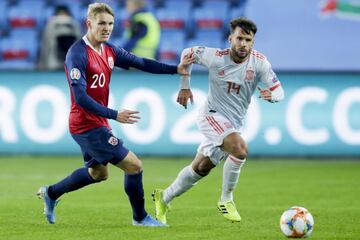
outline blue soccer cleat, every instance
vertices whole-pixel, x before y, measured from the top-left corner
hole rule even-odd
[[[133,219],[133,225],[136,226],[153,227],[168,227],[168,225],[162,223],[153,218],[152,216],[148,214],[143,220],[139,221],[137,221]]]
[[[48,222],[51,224],[54,224],[55,222],[55,214],[54,210],[58,202],[57,200],[54,200],[49,197],[48,192],[48,186],[42,186],[44,187],[40,187],[37,193],[37,196],[44,201],[44,213]]]

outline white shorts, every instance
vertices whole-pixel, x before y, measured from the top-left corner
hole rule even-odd
[[[221,161],[226,158],[229,154],[223,151],[219,146],[221,146],[225,137],[234,132],[240,133],[240,131],[234,128],[232,124],[229,120],[219,113],[215,112],[213,113],[209,112],[204,114],[199,114],[197,121],[198,128],[205,137],[205,138],[200,144],[197,151],[203,155],[209,157],[211,161],[214,165],[218,165]]]

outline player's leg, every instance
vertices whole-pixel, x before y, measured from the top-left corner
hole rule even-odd
[[[106,134],[108,130],[105,128],[97,128],[81,134],[73,134],[72,136],[74,139],[80,146],[83,156],[84,164],[85,166],[74,171],[68,176],[53,185],[41,187],[38,192],[38,196],[44,200],[44,212],[49,223],[55,223],[55,214],[54,210],[58,199],[65,193],[77,190],[88,185],[108,179],[108,171],[106,166],[107,162],[106,161],[102,162],[102,155],[110,159],[109,154],[103,154],[104,144],[107,144],[108,140]],[[101,156],[99,161],[96,157]]]
[[[194,170],[194,166],[198,171],[201,170],[205,177],[211,169],[213,167],[209,165],[208,166],[206,157],[199,153],[198,153],[195,158],[193,162],[189,165],[183,168],[178,174],[176,178],[165,190],[159,189],[155,189],[153,193],[153,198],[155,205],[156,219],[163,223],[167,223],[166,216],[169,208],[169,204],[172,199],[182,194],[187,191],[192,187],[203,177]]]
[[[55,221],[55,208],[58,202],[57,198],[58,199],[65,193],[71,192],[93,183],[106,179],[107,174],[107,170],[105,166],[100,165],[96,165],[90,168],[85,167],[81,168],[74,171],[68,176],[53,185],[40,187],[37,194],[39,198],[43,199],[44,203],[44,213],[48,222],[54,225]]]
[[[246,143],[238,132],[233,132],[224,138],[223,144],[221,146],[223,150],[230,154],[225,161],[223,169],[223,176],[222,191],[220,200],[218,203],[218,210],[222,213],[224,217],[232,221],[240,221],[241,218],[236,209],[233,199],[233,192],[237,185],[241,170],[242,165],[245,163],[248,149]]]
[[[104,127],[94,129],[82,134],[71,134],[74,139],[80,146],[83,156],[84,164],[85,166],[76,170],[67,177],[55,184],[50,186],[49,185],[48,194],[51,199],[57,199],[65,193],[69,192],[74,191],[88,185],[93,183],[102,181],[108,179],[107,159],[111,159],[112,155],[107,152],[111,152],[112,149],[108,149],[108,140],[109,136],[107,136],[109,130]]]
[[[210,157],[204,155],[201,151],[202,147],[199,147],[199,151],[191,164],[185,167],[181,170],[176,178],[165,190],[159,189],[155,189],[153,193],[153,199],[155,203],[156,217],[160,222],[166,223],[166,215],[169,208],[169,204],[173,198],[180,196],[194,186],[200,179],[209,174],[212,168],[216,166],[210,159]],[[206,145],[204,142],[201,146]]]
[[[48,222],[54,225],[55,221],[55,208],[57,204],[59,198],[64,194],[73,191],[77,190],[87,185],[102,181],[107,179],[108,173],[107,167],[103,165],[96,163],[92,161],[92,157],[86,153],[84,153],[84,157],[85,163],[91,162],[92,166],[87,166],[77,169],[69,175],[60,181],[52,185],[40,187],[40,188],[37,194],[44,202],[44,213]]]
[[[178,185],[176,179],[164,192],[164,201],[167,203],[171,201],[173,197],[178,196],[192,187],[198,181],[203,177],[209,174],[210,171],[221,162],[222,159],[226,158],[228,154],[225,153],[222,149],[218,147],[223,142],[224,134],[227,134],[226,130],[220,131],[217,125],[214,125],[214,120],[213,116],[204,115],[200,115],[197,120],[197,122],[199,129],[205,137],[205,138],[201,143],[198,148],[198,152],[196,156],[191,165],[184,168],[179,174],[177,178],[179,181]],[[171,185],[174,186],[172,191]]]
[[[218,127],[213,125],[213,120],[207,115],[200,114],[197,120],[197,122],[199,129],[206,138],[202,142],[198,148],[198,152],[191,165],[187,166],[180,171],[176,179],[164,190],[158,189],[154,190],[153,199],[155,203],[156,213],[156,217],[163,222],[166,222],[166,215],[170,201],[175,197],[180,195],[187,191],[199,181],[203,177],[207,175],[221,160],[228,155],[217,146],[221,145],[223,138],[222,136],[223,132],[219,131]]]
[[[237,162],[225,160],[223,174],[223,185],[222,196],[218,204],[218,208],[225,218],[235,221],[240,221],[240,217],[232,200],[233,191],[238,180],[242,163],[242,159],[245,159],[247,152],[247,148],[246,144],[236,129],[232,125],[228,119],[216,111],[215,113],[207,113],[206,116],[199,119],[198,124],[201,131],[209,141],[216,148],[205,148],[206,155],[213,154],[218,155],[210,159],[215,163],[223,159],[232,159]],[[231,158],[228,156],[232,154]],[[221,201],[225,199],[228,201]]]
[[[146,212],[145,207],[144,193],[142,180],[142,176],[143,172],[141,167],[142,163],[135,154],[128,150],[126,157],[119,162],[114,165],[120,168],[125,172],[124,183],[124,187],[125,191],[128,196],[130,203],[132,207],[133,215],[133,225],[139,226],[160,227],[168,226],[159,222]]]
[[[107,166],[98,163],[94,164],[88,167],[87,166],[77,169],[68,176],[57,183],[53,185],[50,185],[48,191],[49,197],[53,199],[57,199],[64,194],[73,191],[77,190],[90,184],[106,180],[108,177],[108,171]],[[90,156],[87,153],[86,156]]]
[[[146,217],[147,213],[144,207],[144,194],[142,182],[142,171],[141,162],[133,152],[129,151],[126,157],[121,161],[115,165],[123,170],[125,174],[124,177],[124,189],[128,197],[132,207],[133,213],[133,220],[140,221]]]
[[[240,175],[241,169],[246,160],[248,149],[246,142],[242,138],[239,133],[235,132],[230,134],[225,138],[222,146],[221,146],[223,150],[230,154],[227,158],[224,164],[223,173],[223,186],[222,190],[221,201],[233,201],[233,192],[237,184]]]
[[[181,170],[178,175],[176,179],[164,190],[163,195],[163,201],[167,204],[175,197],[179,196],[194,186],[200,179],[208,174],[215,165],[210,161],[209,157],[204,156],[202,153],[198,153],[192,163]]]

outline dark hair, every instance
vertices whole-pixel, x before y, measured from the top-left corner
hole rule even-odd
[[[67,13],[65,14],[71,15],[70,12],[69,8],[65,5],[57,5],[55,8],[54,13],[55,11],[55,15],[56,15],[62,12],[63,13]]]
[[[231,19],[230,26],[231,33],[233,33],[235,31],[236,27],[240,27],[243,30],[248,34],[251,32],[255,35],[257,31],[257,27],[255,23],[249,19],[245,17],[238,17],[240,18],[236,18],[232,20]]]

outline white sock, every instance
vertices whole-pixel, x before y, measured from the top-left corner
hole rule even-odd
[[[223,169],[223,176],[222,191],[220,201],[223,202],[229,201],[233,201],[233,192],[236,187],[240,174],[242,165],[245,163],[246,159],[241,160],[231,155],[229,155],[224,164]]]
[[[173,198],[178,196],[190,189],[193,186],[199,181],[202,177],[195,172],[190,164],[181,170],[178,175],[176,179],[164,190],[163,195],[163,199],[165,203],[169,203]]]

